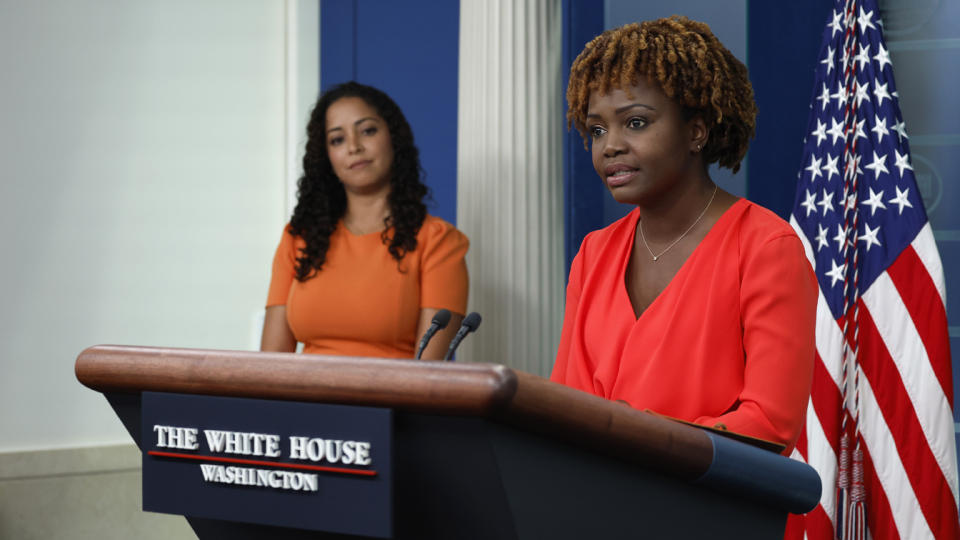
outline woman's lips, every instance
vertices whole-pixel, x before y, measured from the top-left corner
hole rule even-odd
[[[368,165],[373,162],[370,160],[362,160],[364,161],[359,161],[350,165],[349,168],[351,170],[360,168],[364,167]]]
[[[606,182],[609,187],[618,187],[627,184],[635,177],[638,170],[634,169],[621,169],[614,173],[606,175]]]

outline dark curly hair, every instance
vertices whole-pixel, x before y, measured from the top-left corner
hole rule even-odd
[[[707,24],[678,16],[639,23],[634,23],[606,31],[588,43],[572,65],[567,93],[568,109],[567,115],[568,127],[575,126],[587,142],[588,138],[585,122],[591,92],[607,93],[611,87],[625,89],[638,83],[642,74],[650,84],[657,84],[666,95],[680,105],[686,119],[701,116],[711,131],[703,151],[704,164],[716,162],[737,172],[755,131],[756,106],[746,67],[727,50],[713,34]]]
[[[298,182],[298,201],[290,222],[289,234],[303,238],[306,244],[297,258],[296,276],[299,281],[306,281],[323,267],[330,242],[330,237],[346,210],[346,192],[332,168],[327,151],[326,114],[329,107],[340,99],[350,97],[360,98],[375,110],[387,125],[394,154],[390,178],[391,189],[388,196],[389,213],[381,237],[389,252],[399,262],[405,254],[416,249],[418,233],[426,215],[426,206],[423,201],[429,190],[423,183],[418,150],[415,146],[412,131],[401,110],[391,98],[378,89],[351,81],[335,86],[321,95],[312,112],[307,128],[308,137],[303,164],[303,174]]]

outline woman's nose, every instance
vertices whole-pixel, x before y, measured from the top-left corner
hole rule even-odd
[[[612,157],[624,152],[625,150],[625,144],[619,130],[609,130],[603,138],[603,154],[608,157]]]
[[[351,136],[347,138],[348,151],[352,154],[358,153],[363,151],[363,147],[359,137]]]

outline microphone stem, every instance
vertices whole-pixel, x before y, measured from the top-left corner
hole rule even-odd
[[[421,340],[416,354],[415,359],[419,360],[426,346],[434,334],[438,329],[438,325],[432,324],[425,333]]]

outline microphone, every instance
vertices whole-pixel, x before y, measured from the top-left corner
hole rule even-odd
[[[415,359],[420,359],[423,351],[433,336],[437,331],[446,327],[449,323],[451,316],[451,312],[446,309],[441,309],[433,316],[430,327],[429,327],[422,338],[416,354]]]
[[[480,325],[482,318],[477,312],[472,312],[466,316],[451,343],[444,359],[446,361],[451,360],[454,352],[466,335],[476,330]]]

